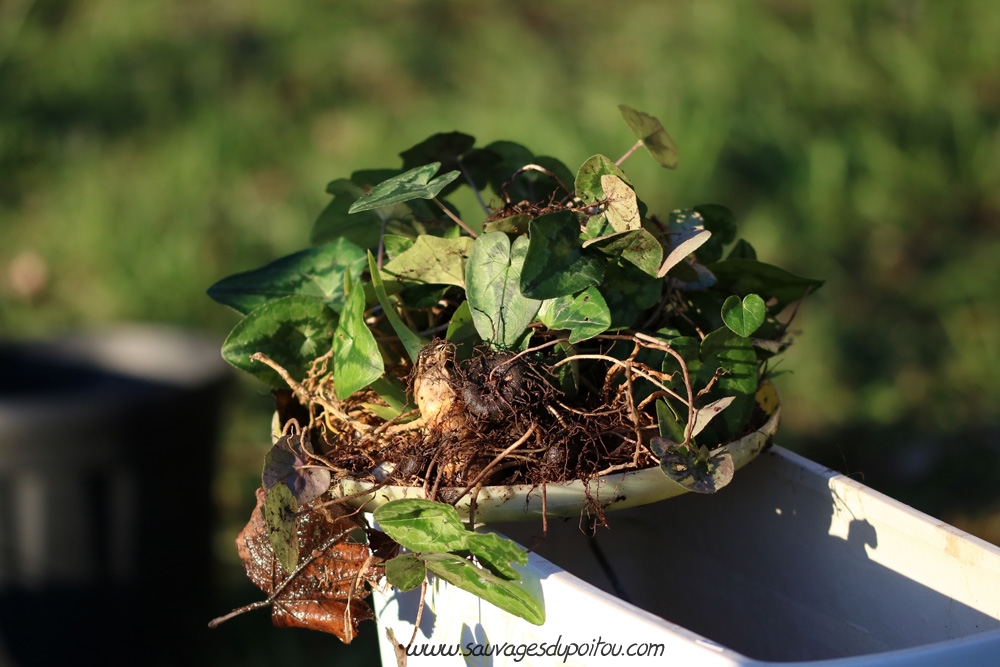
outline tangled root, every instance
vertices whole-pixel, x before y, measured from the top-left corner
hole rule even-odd
[[[593,478],[610,469],[657,464],[643,442],[643,433],[655,434],[655,416],[635,410],[630,384],[612,381],[621,371],[611,364],[600,390],[581,391],[570,397],[559,387],[551,357],[477,349],[471,358],[458,362],[453,344],[437,341],[423,348],[408,381],[421,417],[408,423],[386,425],[352,439],[344,436],[351,429],[323,429],[322,454],[338,468],[360,477],[389,472],[393,484],[422,485],[434,495],[438,489],[466,486],[473,482],[484,485],[541,484]]]

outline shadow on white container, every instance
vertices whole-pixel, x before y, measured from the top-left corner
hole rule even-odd
[[[712,496],[688,496],[609,514],[610,529],[599,529],[593,546],[575,520],[550,521],[548,537],[523,569],[524,580],[542,592],[547,616],[545,626],[534,626],[437,579],[428,589],[427,608],[411,651],[408,665],[740,665],[919,666],[1000,664],[1000,549],[776,446],[743,471],[730,486]],[[387,625],[404,644],[413,630],[419,591],[375,597],[384,665],[397,664],[384,632]],[[534,545],[542,530],[539,522],[490,525],[524,545]],[[597,554],[605,557],[629,603],[609,593],[613,588]]]

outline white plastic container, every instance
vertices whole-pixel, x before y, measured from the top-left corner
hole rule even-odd
[[[876,665],[1000,665],[1000,548],[953,528],[858,483],[775,446],[737,476],[731,485],[713,496],[688,495],[652,505],[608,513],[609,529],[598,529],[596,541],[632,604],[611,595],[609,580],[576,520],[549,521],[549,533],[524,570],[524,579],[543,593],[547,618],[544,626],[533,626],[439,580],[428,589],[427,605],[408,665],[713,665],[816,664],[856,667]],[[384,634],[387,625],[405,645],[413,629],[419,591],[375,598],[384,665],[397,664]],[[539,521],[490,526],[528,546],[542,534]],[[419,656],[415,652],[440,651],[442,647],[454,656]],[[488,642],[495,654],[482,655]]]

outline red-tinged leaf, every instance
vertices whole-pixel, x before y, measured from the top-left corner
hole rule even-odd
[[[297,627],[332,633],[347,644],[354,639],[359,621],[373,618],[372,611],[363,598],[368,594],[363,584],[366,576],[357,576],[367,564],[371,552],[366,544],[346,542],[347,536],[360,525],[336,506],[319,509],[303,507],[297,527],[301,558],[297,568],[290,575],[285,573],[272,548],[263,511],[266,495],[264,489],[257,489],[257,504],[247,525],[237,538],[237,549],[249,577],[271,600],[273,625],[280,627]]]

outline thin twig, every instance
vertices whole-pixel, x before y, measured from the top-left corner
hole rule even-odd
[[[619,413],[618,409],[590,412],[574,408],[559,401],[555,401],[561,408],[569,412],[579,415],[589,417],[605,416]],[[666,392],[658,392],[662,395],[666,395]]]
[[[695,417],[695,399],[692,388],[690,376],[686,362],[681,354],[662,341],[646,334],[639,332],[635,332],[635,336],[639,339],[651,344],[652,347],[666,352],[675,358],[680,366],[688,397],[687,408],[688,406],[688,418],[685,430],[685,440],[683,444],[688,445],[691,439],[691,433],[694,425]]]
[[[530,353],[556,345],[562,342],[568,342],[568,338],[558,338],[524,350],[518,353],[498,364],[490,371],[489,378],[492,379],[493,372],[495,372],[500,368],[510,365],[518,359]]]
[[[230,619],[243,613],[265,607],[273,604],[287,586],[300,574],[302,570],[323,554],[343,537],[351,532],[352,528],[338,533],[326,541],[319,549],[315,549],[304,559],[294,569],[273,591],[266,600],[252,603],[210,621],[208,627],[213,628]]]
[[[255,602],[236,609],[222,616],[216,618],[208,623],[208,628],[215,628],[227,621],[237,616],[247,612],[266,607],[272,604],[272,600],[270,599]]]
[[[552,365],[553,369],[571,361],[578,359],[590,359],[606,361],[612,363],[621,368],[625,368],[629,365],[616,358],[600,354],[578,354],[566,358]],[[689,403],[681,396],[664,385],[649,373],[638,368],[633,367],[632,372],[643,377],[651,382],[672,397],[686,404]]]
[[[263,363],[271,368],[287,383],[301,404],[306,405],[316,403],[342,421],[350,424],[355,430],[363,432],[370,430],[371,426],[367,424],[353,420],[338,406],[332,403],[317,393],[309,390],[290,376],[287,370],[271,359],[265,353],[257,352],[250,356],[251,360]]]
[[[568,188],[561,180],[558,176],[548,169],[534,163],[525,165],[517,170],[506,182],[504,186],[512,184],[515,178],[526,171],[537,171],[546,175],[555,180],[560,187],[568,194],[573,194],[573,191]]]
[[[628,372],[626,376],[626,401],[632,418],[636,440],[636,444],[632,464],[638,468],[638,463],[641,453],[641,437],[639,417],[636,408],[634,400],[632,382],[631,361],[630,359],[629,364]]]
[[[261,352],[257,352],[249,356],[251,360],[261,362],[268,366],[280,376],[292,390],[300,402],[304,405],[309,404],[311,397],[311,392],[307,391],[300,383],[290,376],[287,370]]]
[[[469,515],[468,524],[471,530],[475,528],[475,515],[478,497],[482,487],[482,480],[475,487],[475,492],[470,497]]]
[[[422,580],[420,599],[414,624],[414,629],[406,648],[407,650],[412,646],[418,632],[425,604],[426,591],[427,587],[427,579],[425,575],[423,582]]]

